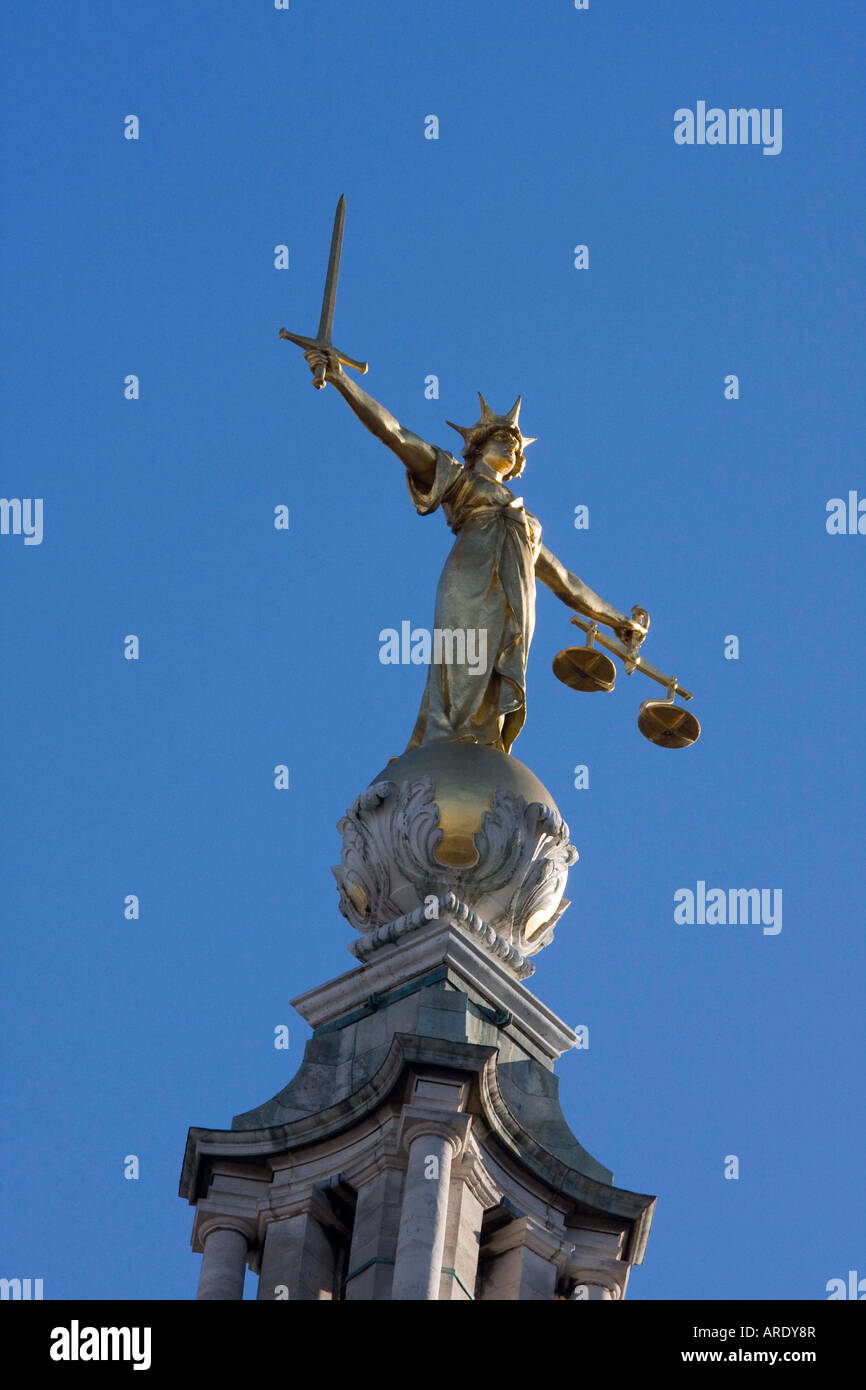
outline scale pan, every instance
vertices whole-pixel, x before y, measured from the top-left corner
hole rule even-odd
[[[643,735],[658,746],[675,749],[689,747],[700,738],[701,728],[699,721],[688,711],[679,706],[664,700],[647,700],[641,705],[638,718],[638,727]]]
[[[616,670],[613,662],[599,650],[585,646],[568,648],[559,652],[553,661],[553,670],[558,679],[571,688],[583,692],[609,692],[614,689]]]

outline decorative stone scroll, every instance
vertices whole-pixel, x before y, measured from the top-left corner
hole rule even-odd
[[[497,789],[473,839],[478,856],[473,864],[455,868],[440,863],[435,855],[443,834],[431,776],[398,783],[381,780],[363,791],[337,826],[343,838],[341,863],[333,869],[340,895],[340,910],[355,929],[383,945],[380,931],[412,915],[414,930],[423,924],[417,913],[452,894],[483,929],[488,928],[502,947],[485,942],[501,956],[508,947],[517,954],[510,964],[521,972],[525,956],[533,955],[552,940],[554,926],[569,904],[563,897],[569,867],[577,861],[578,851],[570,844],[568,826],[552,807],[526,799],[510,790]]]

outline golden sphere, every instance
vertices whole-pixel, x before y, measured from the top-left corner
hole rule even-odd
[[[555,801],[541,782],[524,764],[499,749],[466,741],[441,741],[424,744],[391,760],[372,782],[390,781],[399,784],[429,776],[433,782],[434,798],[439,809],[442,839],[435,853],[437,861],[447,867],[467,868],[479,859],[473,836],[480,830],[484,814],[492,808],[494,794],[498,789],[522,796],[527,803],[541,803],[559,814]]]

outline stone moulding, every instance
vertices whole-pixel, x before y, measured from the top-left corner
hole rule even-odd
[[[192,1204],[207,1196],[212,1162],[253,1163],[263,1179],[270,1159],[278,1158],[283,1167],[287,1156],[359,1126],[388,1100],[398,1087],[407,1067],[437,1065],[476,1078],[480,1105],[479,1124],[485,1140],[498,1141],[503,1156],[509,1155],[544,1185],[570,1199],[584,1215],[595,1213],[620,1220],[627,1235],[623,1257],[631,1263],[642,1263],[656,1198],[632,1192],[589,1177],[550,1153],[512,1113],[498,1086],[496,1047],[462,1044],[396,1033],[380,1070],[353,1096],[309,1117],[263,1129],[222,1131],[190,1128],[179,1193]]]
[[[496,1065],[488,1065],[479,1070],[478,1079],[483,1114],[496,1138],[523,1164],[529,1166],[555,1190],[566,1193],[604,1213],[618,1216],[627,1215],[632,1224],[627,1245],[627,1258],[634,1263],[642,1263],[655,1205],[655,1198],[598,1183],[582,1174],[576,1178],[575,1171],[555,1155],[546,1150],[512,1113],[501,1092]]]
[[[526,979],[534,973],[535,967],[514,947],[496,932],[465,904],[460,901],[450,891],[442,897],[377,928],[350,944],[349,950],[364,964],[378,949],[398,944],[403,937],[422,928],[447,921],[459,927],[512,970],[519,979]]]
[[[424,979],[431,983],[444,967],[446,983],[487,1011],[506,1011],[512,1016],[508,1027],[514,1037],[517,1029],[524,1040],[520,1043],[549,1071],[560,1056],[574,1047],[578,1035],[531,993],[525,982],[518,980],[510,969],[484,949],[481,944],[446,918],[408,935],[397,946],[379,950],[364,965],[291,1000],[292,1006],[316,1032],[324,1025],[349,1018],[362,1005],[368,1011],[372,995],[392,1001],[409,993],[409,987]]]
[[[443,834],[431,776],[401,783],[378,781],[359,795],[338,825],[343,842],[340,864],[332,869],[339,888],[341,914],[364,936],[359,946],[365,953],[423,925],[423,908],[432,900],[454,900],[463,914],[462,924],[504,960],[511,949],[513,966],[551,942],[555,925],[569,904],[563,898],[568,869],[579,858],[565,822],[553,808],[505,789],[497,789],[474,837],[477,861],[466,867],[448,867],[435,858]],[[386,939],[376,935],[381,927],[386,930]]]

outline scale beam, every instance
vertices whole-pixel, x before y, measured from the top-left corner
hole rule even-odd
[[[691,700],[694,694],[680,686],[675,677],[665,675],[647,662],[639,654],[599,633],[596,624],[587,622],[576,616],[571,618],[571,622],[587,633],[592,633],[595,641],[619,657],[625,664],[627,673],[637,670],[664,686],[671,692],[679,695],[685,700]]]

